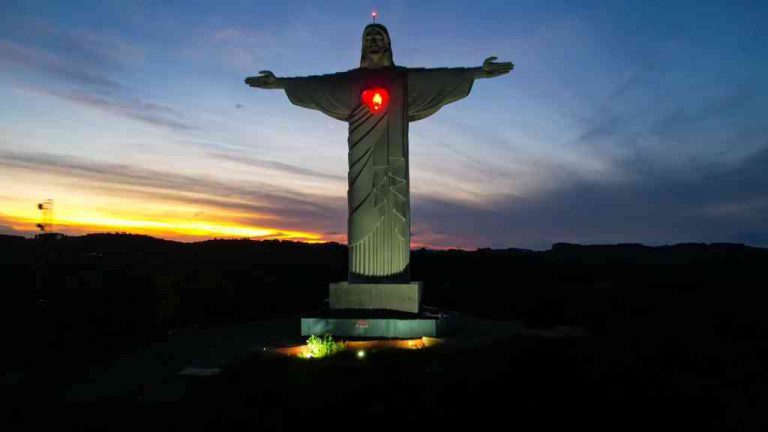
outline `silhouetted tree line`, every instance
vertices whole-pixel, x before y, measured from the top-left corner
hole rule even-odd
[[[140,345],[185,325],[207,326],[282,316],[296,316],[321,307],[327,296],[329,282],[346,279],[347,247],[333,243],[315,245],[280,241],[214,240],[188,244],[128,234],[96,234],[45,240],[0,235],[0,304],[6,352],[2,366],[39,361],[57,352],[75,350],[95,358],[113,355],[131,344]],[[520,319],[533,326],[578,325],[597,332],[633,331],[662,338],[675,336],[738,339],[765,338],[768,334],[763,302],[764,274],[768,259],[768,250],[736,244],[682,244],[655,248],[633,244],[598,246],[555,244],[550,250],[539,252],[519,249],[463,251],[415,250],[412,257],[412,279],[424,282],[425,304],[480,316]]]

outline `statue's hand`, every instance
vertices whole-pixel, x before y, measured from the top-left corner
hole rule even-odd
[[[270,71],[264,70],[259,72],[260,76],[248,77],[245,79],[245,83],[250,86],[253,87],[268,89],[274,89],[281,88],[279,79]]]
[[[497,57],[493,56],[486,59],[483,64],[479,71],[478,78],[490,78],[502,75],[510,72],[514,67],[513,63],[509,62],[495,62],[497,59]]]

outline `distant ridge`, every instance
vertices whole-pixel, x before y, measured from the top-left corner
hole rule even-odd
[[[713,251],[736,251],[741,250],[768,251],[768,248],[748,245],[741,243],[719,242],[708,243],[702,242],[686,242],[666,245],[652,246],[639,243],[591,244],[583,244],[564,242],[557,242],[552,245],[550,249],[538,251],[530,249],[510,247],[496,249],[492,248],[462,249],[458,248],[438,249],[423,247],[412,249],[412,251],[455,253],[496,253],[519,254],[535,254],[551,252],[563,253],[580,251],[585,252],[593,252],[613,250],[644,252],[673,250],[678,251],[708,250]],[[339,242],[309,243],[298,241],[274,239],[228,238],[216,238],[190,242],[184,242],[160,238],[142,234],[120,233],[91,233],[79,236],[65,236],[65,241],[95,241],[102,242],[106,241],[127,242],[133,241],[140,242],[152,242],[183,245],[244,244],[262,243],[271,245],[284,244],[306,245],[316,247],[330,246],[335,247],[347,247]],[[0,234],[0,243],[20,241],[35,241],[35,239],[16,235]]]

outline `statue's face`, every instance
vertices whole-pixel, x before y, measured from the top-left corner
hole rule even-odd
[[[364,36],[363,41],[364,54],[368,61],[366,63],[370,66],[383,66],[389,64],[389,50],[390,50],[387,38],[385,34],[379,30],[374,28],[367,31]]]

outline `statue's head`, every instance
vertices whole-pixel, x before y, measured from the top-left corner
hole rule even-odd
[[[362,48],[360,68],[377,68],[394,65],[389,35],[386,27],[380,24],[374,23],[366,26],[363,33],[362,42]]]

